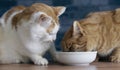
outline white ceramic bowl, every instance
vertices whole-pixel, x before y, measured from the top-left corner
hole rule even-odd
[[[93,51],[95,52],[56,52],[56,60],[61,63],[69,65],[88,65],[96,59],[97,51]]]

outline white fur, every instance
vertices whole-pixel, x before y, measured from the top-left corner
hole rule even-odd
[[[60,25],[56,25],[56,27],[54,28],[52,33],[50,34],[46,32],[46,26],[40,25],[41,24],[45,24],[50,25],[51,20],[52,20],[50,16],[48,16],[49,20],[45,21],[41,21],[40,24],[34,20],[38,19],[36,18],[42,14],[43,14],[47,15],[46,14],[42,12],[35,13],[31,18],[31,20],[27,21],[23,19],[19,22],[22,23],[19,27],[18,25],[17,32],[16,29],[12,29],[11,21],[14,15],[16,15],[16,14],[21,12],[21,11],[19,12],[15,12],[11,15],[7,21],[7,23],[2,22],[3,26],[4,27],[0,29],[0,63],[2,64],[11,63],[28,62],[29,60],[29,59],[33,61],[35,63],[33,64],[42,65],[47,65],[48,63],[47,59],[43,58],[42,55],[44,55],[46,51],[50,48],[51,45],[53,45],[53,41],[52,43],[51,41],[56,39],[56,33],[58,32],[59,26]],[[5,16],[4,16],[0,19],[4,19]]]

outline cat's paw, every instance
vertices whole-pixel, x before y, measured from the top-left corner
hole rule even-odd
[[[120,63],[120,56],[111,56],[111,61],[116,63]]]
[[[48,63],[47,59],[43,58],[37,58],[34,62],[34,64],[39,65],[43,65],[41,66],[48,65]]]
[[[48,65],[48,63],[47,59],[40,57],[42,56],[39,56],[35,57],[32,59],[34,63],[34,64],[39,65],[43,65],[41,66]]]

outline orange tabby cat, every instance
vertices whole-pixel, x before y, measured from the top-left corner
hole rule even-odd
[[[118,62],[119,64],[120,60],[120,9],[117,9],[113,11],[108,11],[100,12],[90,13],[86,18],[79,21],[74,21],[73,26],[66,32],[64,37],[62,41],[63,51],[98,51],[98,54],[101,56],[106,56],[110,54],[111,54],[110,56],[110,60],[113,62]]]

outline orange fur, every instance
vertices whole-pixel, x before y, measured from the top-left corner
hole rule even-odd
[[[69,29],[66,33],[62,41],[63,49],[63,51],[98,51],[98,54],[102,56],[106,56],[112,53],[111,57],[111,61],[116,62],[120,62],[120,20],[119,22],[120,16],[119,17],[120,13],[120,9],[116,9],[115,11],[109,11],[99,12],[91,13],[84,19],[79,21],[75,21],[73,24],[72,28]]]
[[[53,23],[49,26],[51,27],[48,27],[47,31],[49,32],[53,31],[51,30],[55,27],[55,23],[56,25],[60,25],[59,24],[58,14],[56,13],[60,13],[59,12],[63,7],[62,6],[58,7],[55,7],[49,6],[45,4],[40,3],[36,3],[32,5],[33,6],[28,7],[22,12],[13,17],[12,21],[13,23],[12,22],[13,27],[17,28],[18,27],[16,26],[21,24],[16,22],[18,22],[22,19],[29,20],[31,16],[33,13],[38,12],[40,11],[45,13],[49,16],[53,18],[51,19],[53,19],[51,23]],[[56,9],[59,8],[61,9]],[[40,16],[40,18],[41,18],[41,17]]]
[[[5,20],[6,22],[11,15],[12,14],[16,11],[24,10],[26,8],[23,6],[17,6],[12,8],[6,13],[5,17],[6,15]]]
[[[0,31],[0,51],[0,64],[5,64],[18,63],[22,62],[25,63],[29,61],[29,58],[34,64],[41,65],[47,65],[48,63],[47,59],[42,57],[46,52],[47,51],[49,50],[52,55],[53,56],[54,56],[54,52],[52,47],[55,47],[53,41],[56,40],[56,36],[60,26],[59,23],[59,16],[63,14],[66,8],[61,6],[55,7],[49,6],[45,4],[40,3],[36,3],[28,7],[20,6],[18,6],[14,7],[3,14],[3,15],[0,19],[1,26]]]

